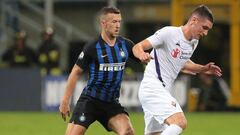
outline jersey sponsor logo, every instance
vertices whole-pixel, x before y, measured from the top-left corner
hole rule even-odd
[[[99,71],[120,71],[124,70],[125,66],[125,62],[121,62],[123,63],[108,63],[100,64],[99,67]]]
[[[190,59],[190,58],[192,54],[192,52],[182,52],[180,58],[181,59]]]
[[[179,50],[181,49],[175,48],[177,49],[173,49],[171,53],[171,56],[174,58],[186,59],[190,59],[192,54],[192,52],[188,52],[184,51],[186,52]]]
[[[171,53],[172,57],[174,58],[178,58],[180,55],[180,51],[177,47],[175,50],[174,48],[172,52]]]

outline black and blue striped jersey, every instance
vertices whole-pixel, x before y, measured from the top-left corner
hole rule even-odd
[[[80,54],[78,59],[76,63],[78,66],[84,70],[88,69],[89,73],[89,79],[87,84],[83,90],[82,94],[90,96],[98,99],[103,101],[110,102],[119,98],[120,94],[120,90],[122,79],[123,74],[126,63],[129,57],[133,59],[136,59],[133,54],[132,52],[133,42],[128,39],[122,37],[118,37],[114,46],[110,46],[103,40],[101,36],[100,35],[99,39],[85,46],[83,50]]]

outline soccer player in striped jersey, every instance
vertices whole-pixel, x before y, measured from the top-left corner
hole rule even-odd
[[[171,96],[170,91],[172,85],[180,71],[191,74],[196,74],[198,73],[211,75],[220,76],[222,75],[221,70],[218,66],[211,62],[205,65],[197,64],[190,60],[191,57],[197,46],[198,41],[201,37],[206,36],[213,25],[213,17],[212,13],[209,8],[203,5],[199,5],[192,13],[187,23],[183,26],[178,27],[170,26],[165,27],[159,30],[154,34],[146,39],[142,41],[133,47],[133,52],[135,56],[144,62],[149,62],[146,67],[144,74],[144,77],[141,83],[139,91],[139,98],[142,105],[144,111],[145,127],[145,135],[176,135],[180,134],[187,124],[186,119],[182,110],[179,104],[174,97]],[[151,48],[154,48],[150,54],[143,51]]]
[[[71,72],[68,79],[63,99],[59,108],[60,111],[64,120],[66,120],[66,116],[70,113],[69,105],[70,99],[73,93],[78,77],[83,71],[88,70],[89,74],[89,78],[87,84],[83,90],[74,110],[66,131],[65,135],[83,135],[86,131],[90,124],[97,120],[104,126],[106,130],[114,132],[119,135],[133,135],[134,131],[127,112],[124,109],[119,102],[120,91],[120,87],[125,66],[125,65],[129,57],[138,60],[134,56],[132,52],[133,42],[129,40],[118,35],[120,30],[121,20],[122,20],[120,10],[114,7],[105,7],[100,11],[99,18],[101,29],[101,35],[94,41],[85,46]]]

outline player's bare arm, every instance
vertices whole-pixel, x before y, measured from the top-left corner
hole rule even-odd
[[[180,72],[187,74],[194,75],[198,74],[196,73],[191,71],[184,68],[180,70],[182,71]]]
[[[222,71],[220,67],[216,65],[214,64],[216,63],[210,62],[208,64],[204,65],[197,64],[190,60],[188,60],[184,66],[181,71],[188,74],[194,74],[192,75],[199,73],[201,73],[211,75],[218,76],[218,77],[222,76]]]
[[[138,58],[141,62],[147,63],[148,62],[152,59],[151,55],[147,52],[144,51],[152,48],[152,47],[149,41],[145,39],[145,40],[142,41],[137,44],[133,47],[133,52],[134,56]]]
[[[67,84],[64,95],[63,99],[60,105],[59,110],[64,121],[66,121],[66,116],[70,116],[70,104],[69,106],[70,99],[72,95],[76,85],[78,79],[78,75],[84,71],[78,66],[76,65],[75,64],[70,74],[68,79]]]
[[[181,70],[181,72],[192,75],[195,75],[199,72],[193,68],[197,67],[196,66],[196,64],[192,61],[190,60],[189,59]]]

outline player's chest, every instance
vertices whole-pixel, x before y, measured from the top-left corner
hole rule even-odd
[[[119,63],[126,62],[128,58],[128,51],[125,49],[117,47],[108,47],[106,48],[96,48],[96,54],[94,58],[95,61],[100,64],[105,63]]]
[[[190,59],[190,58],[192,55],[194,51],[196,46],[195,44],[191,44],[191,43],[180,40],[175,40],[173,41],[168,43],[168,44],[165,49],[166,49],[167,52],[171,59],[180,61],[182,60],[184,61]]]

